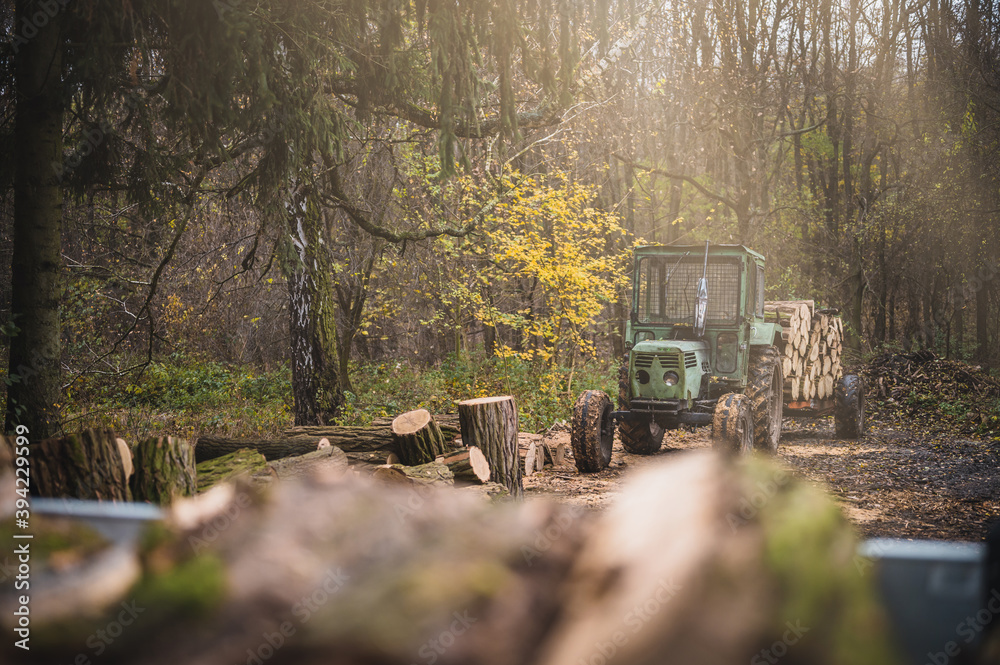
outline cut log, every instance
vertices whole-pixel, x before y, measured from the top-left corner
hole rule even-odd
[[[427,410],[419,409],[402,414],[393,420],[391,427],[395,444],[395,451],[404,465],[414,466],[432,462],[437,457],[444,454],[447,449],[441,429]]]
[[[454,477],[455,485],[483,484],[489,481],[490,473],[489,465],[484,455],[478,447],[474,446],[439,458],[435,461],[442,463],[450,469]]]
[[[116,438],[116,443],[118,447],[120,456],[121,456],[126,479],[130,479],[134,471],[133,458],[131,450],[123,438]]]
[[[537,445],[535,441],[530,441],[525,444],[519,444],[519,454],[523,467],[525,476],[531,476],[537,469],[537,460],[538,454]]]
[[[545,463],[554,466],[561,466],[566,460],[568,446],[565,442],[555,443],[544,442],[540,444],[543,448],[545,459]]]
[[[167,437],[153,437],[140,442],[136,446],[134,452],[134,473],[130,482],[130,487],[134,501],[144,501],[159,505],[170,505],[177,497],[190,496],[196,492],[196,472],[193,448],[186,439]]]
[[[249,476],[262,471],[266,471],[268,467],[266,459],[257,451],[250,449],[241,449],[220,457],[197,463],[197,490],[202,492],[218,484],[235,478],[242,475]]]
[[[460,431],[459,417],[457,413],[455,414],[432,414],[434,420],[446,435],[450,432],[452,435],[457,436]],[[373,427],[391,427],[394,418],[388,417],[374,418],[371,423]],[[304,427],[300,426],[289,429],[286,433],[308,433],[312,430],[330,429],[326,428]]]
[[[383,464],[390,452],[396,451],[390,427],[375,427],[332,427],[312,428],[318,432],[296,434],[277,439],[234,439],[211,437],[199,438],[195,447],[196,459],[198,463],[243,449],[256,450],[269,461],[315,451],[321,438],[326,438],[332,446],[340,447],[353,463],[359,462]],[[446,432],[442,430],[446,443],[450,446],[455,437],[455,431]]]
[[[309,477],[316,477],[326,479],[337,479],[347,471],[349,464],[348,456],[340,449],[333,446],[327,446],[321,449],[299,456],[283,458],[269,463],[269,468],[274,471],[274,475],[281,480]]]
[[[80,433],[61,438],[45,439],[32,448],[32,491],[39,496],[48,497],[124,501],[132,500],[125,474],[125,469],[114,433],[109,430],[88,429]]]
[[[522,468],[518,451],[518,417],[516,404],[513,396],[501,396],[481,398],[459,402],[458,407],[463,441],[466,445],[479,447],[489,463],[491,474],[490,479],[506,487],[514,498],[521,498],[523,494],[522,479]]]
[[[429,463],[416,466],[396,465],[386,465],[378,467],[373,474],[374,479],[392,484],[426,485],[439,484],[454,485],[454,475],[448,466],[440,462],[433,461]]]

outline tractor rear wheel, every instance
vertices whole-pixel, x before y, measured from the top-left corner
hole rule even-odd
[[[745,394],[750,401],[752,416],[754,424],[754,446],[757,450],[770,454],[776,454],[781,431],[783,410],[783,383],[781,355],[775,346],[751,349],[748,382]]]
[[[571,433],[571,441],[575,462],[579,471],[586,473],[598,472],[607,467],[610,462],[612,450],[614,428],[611,401],[604,391],[590,390],[581,394],[576,403],[573,414]]]
[[[749,400],[745,395],[737,393],[729,393],[720,397],[715,408],[712,435],[714,448],[728,454],[745,455],[751,454],[753,450],[754,438],[753,434],[754,426]]]
[[[835,419],[835,434],[837,438],[846,439],[858,439],[864,434],[865,426],[865,402],[863,382],[858,375],[844,375],[838,383],[834,391],[835,405],[834,415]]]

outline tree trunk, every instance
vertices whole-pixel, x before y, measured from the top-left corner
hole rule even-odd
[[[479,398],[458,403],[463,442],[468,446],[477,446],[488,460],[491,472],[490,479],[506,487],[513,497],[521,498],[523,493],[522,482],[522,473],[518,451],[518,417],[516,403],[512,396]]]
[[[340,477],[347,469],[349,465],[349,460],[346,454],[339,448],[335,446],[328,446],[299,456],[288,457],[273,461],[268,466],[273,470],[276,477],[282,480],[300,478],[312,475],[323,477],[328,475],[334,478]]]
[[[39,496],[46,497],[98,500],[129,501],[131,496],[116,438],[111,430],[88,430],[62,438],[54,438],[41,441],[32,451],[32,492]]]
[[[326,425],[334,422],[343,404],[343,393],[340,385],[336,339],[337,332],[332,277],[333,270],[326,247],[322,242],[323,231],[320,213],[309,188],[299,185],[288,203],[288,208],[291,236],[299,261],[288,279],[294,420],[296,425]]]
[[[382,428],[344,427],[338,429],[338,435],[330,432],[322,436],[310,435],[298,435],[281,439],[231,439],[204,437],[198,439],[195,449],[196,461],[200,463],[243,449],[250,449],[256,451],[269,461],[305,454],[317,450],[320,439],[325,437],[331,445],[344,450],[352,460],[378,464],[384,463],[388,454],[395,451],[395,445],[390,432]]]
[[[137,444],[133,452],[133,466],[134,472],[130,482],[133,499],[137,501],[145,501],[160,505],[170,505],[176,497],[193,495],[197,489],[194,448],[187,440],[170,437],[152,437]]]
[[[220,483],[224,482],[241,475],[249,476],[267,469],[267,460],[258,452],[251,449],[240,449],[223,456],[197,463],[197,492],[203,492]]]
[[[446,450],[446,443],[441,429],[427,410],[419,409],[402,414],[393,420],[391,428],[397,454],[404,465],[414,466],[431,462],[438,456],[445,454]]]
[[[373,474],[373,478],[392,484],[415,485],[426,485],[437,484],[454,485],[454,475],[447,465],[436,461],[416,466],[396,465],[378,467]]]
[[[12,433],[18,424],[26,426],[35,441],[54,435],[59,430],[60,370],[61,227],[62,207],[61,177],[63,160],[63,132],[62,40],[61,27],[65,12],[59,9],[45,22],[33,21],[33,15],[42,13],[37,3],[29,0],[16,0],[14,26],[32,25],[38,31],[29,39],[18,37],[14,44],[16,84],[13,247],[12,251],[11,320],[18,330],[11,340],[8,365],[11,382],[8,386],[5,430]]]

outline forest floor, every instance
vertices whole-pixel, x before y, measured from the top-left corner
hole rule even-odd
[[[833,496],[863,538],[884,537],[982,541],[991,523],[1000,520],[1000,449],[992,442],[933,432],[908,423],[872,423],[862,440],[836,440],[831,417],[819,419],[785,419],[777,461],[799,476],[822,485]],[[617,495],[625,478],[635,469],[710,447],[710,427],[666,432],[661,450],[651,457],[625,453],[616,435],[610,466],[597,474],[580,474],[571,457],[560,467],[549,467],[524,479],[526,497],[547,495],[566,502],[602,508]],[[569,442],[569,431],[560,426],[545,435],[546,440]]]

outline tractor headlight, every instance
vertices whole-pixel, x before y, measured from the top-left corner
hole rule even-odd
[[[667,386],[673,386],[677,384],[679,380],[679,377],[677,373],[673,371],[666,371],[663,376],[663,383]]]

